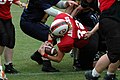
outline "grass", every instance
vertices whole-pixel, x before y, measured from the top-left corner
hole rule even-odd
[[[53,66],[60,70],[62,72],[52,73],[46,73],[41,71],[41,69],[42,65],[35,64],[37,63],[33,61],[30,58],[30,57],[34,51],[36,51],[39,47],[41,43],[41,42],[34,39],[28,36],[21,31],[19,23],[20,19],[20,15],[21,15],[23,9],[20,8],[14,5],[13,5],[11,9],[11,10],[13,17],[13,21],[16,31],[16,44],[14,50],[13,61],[15,68],[19,71],[21,72],[18,74],[6,74],[9,80],[85,80],[84,75],[84,71],[76,72],[74,71],[72,67],[73,61],[73,59],[71,58],[69,54],[66,54],[64,58],[61,63],[58,63],[52,62]],[[50,17],[47,23],[49,26],[50,24],[53,19],[53,17]],[[2,58],[3,63],[4,63],[4,59]],[[26,1],[22,0],[20,0],[24,2]],[[120,80],[120,78],[118,75],[119,80]],[[119,74],[119,70],[117,73]],[[103,76],[104,72],[102,75]]]

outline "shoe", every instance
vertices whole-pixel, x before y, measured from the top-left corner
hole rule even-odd
[[[82,69],[77,65],[73,65],[73,69],[76,71],[81,71]]]
[[[31,56],[31,59],[36,62],[40,65],[43,63],[42,57],[40,53],[37,51]]]
[[[113,75],[108,75],[106,74],[103,80],[119,80],[117,79],[115,74]]]
[[[55,68],[51,66],[52,67],[47,67],[43,66],[42,69],[43,72],[58,72],[60,71]]]
[[[74,60],[73,67],[73,69],[76,71],[80,71],[81,69],[82,71],[81,66],[79,62],[79,60]]]
[[[92,71],[90,70],[85,72],[85,76],[86,80],[98,80],[99,77],[93,77],[92,75]]]
[[[0,71],[0,80],[8,80],[8,78],[6,78],[6,76],[4,72],[5,71]]]
[[[8,64],[10,65],[5,65],[4,63],[5,69],[5,73],[9,73],[14,74],[19,72],[17,70],[13,68],[13,64],[11,63]]]
[[[74,54],[72,49],[69,53],[71,57],[74,57]]]
[[[57,68],[52,67],[50,60],[44,60],[43,63],[42,71],[45,72],[59,72],[59,70],[55,69]]]

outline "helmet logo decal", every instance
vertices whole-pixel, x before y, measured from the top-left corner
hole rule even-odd
[[[59,34],[64,34],[66,31],[66,29],[64,29],[60,31]]]

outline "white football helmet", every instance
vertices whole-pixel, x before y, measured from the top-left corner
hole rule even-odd
[[[50,29],[51,33],[55,36],[59,37],[64,36],[64,35],[69,29],[69,24],[63,19],[56,19],[56,20],[52,22]]]

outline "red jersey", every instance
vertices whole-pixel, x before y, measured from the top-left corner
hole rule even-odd
[[[105,10],[111,7],[111,5],[117,0],[98,0],[100,11],[101,9],[101,13],[104,9]]]
[[[88,43],[88,41],[83,39],[84,36],[87,31],[88,30],[84,27],[86,26],[84,26],[79,22],[78,21],[73,19],[72,16],[69,15],[64,13],[62,13],[58,15],[55,17],[55,21],[57,19],[63,19],[70,24],[71,24],[71,29],[64,35],[65,36],[61,38],[57,38],[59,39],[57,45],[60,51],[64,52],[68,52],[74,47],[80,48],[84,46]]]
[[[11,14],[10,9],[11,4],[16,2],[17,1],[19,0],[0,0],[0,18],[4,19],[4,20],[12,18]]]

